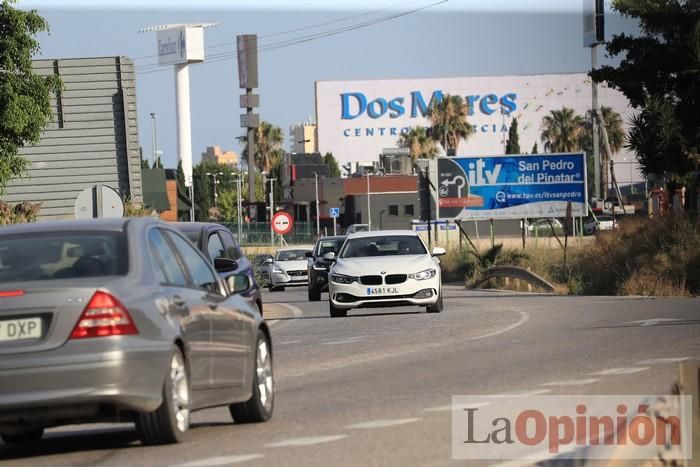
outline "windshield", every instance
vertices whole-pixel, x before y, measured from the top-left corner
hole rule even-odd
[[[119,275],[125,275],[127,271],[127,251],[125,235],[118,233],[66,232],[54,233],[25,236],[0,236],[0,283],[93,277]]]
[[[275,258],[276,261],[291,261],[304,260],[306,252],[311,250],[300,249],[298,250],[288,250],[278,251]]]
[[[370,257],[383,256],[416,255],[426,254],[427,252],[422,242],[417,236],[407,235],[401,236],[386,236],[366,237],[351,239],[347,240],[340,254],[340,258]]]
[[[315,250],[315,256],[322,256],[330,252],[337,253],[345,240],[344,238],[338,239],[320,240],[317,243]]]

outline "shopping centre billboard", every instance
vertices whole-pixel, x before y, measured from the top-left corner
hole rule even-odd
[[[482,77],[467,77],[349,81],[317,81],[315,90],[319,149],[321,153],[332,152],[341,163],[375,161],[384,148],[395,147],[402,132],[416,126],[429,126],[426,114],[429,104],[447,94],[461,96],[470,106],[468,120],[475,130],[474,134],[457,148],[457,155],[503,154],[509,126],[513,118],[518,118],[520,147],[522,152],[529,152],[536,142],[543,153],[540,138],[542,119],[552,111],[567,107],[573,108],[577,114],[584,115],[591,106],[591,82],[586,73]],[[599,103],[620,113],[625,124],[632,111],[624,94],[599,84]],[[630,156],[623,151],[616,157]]]

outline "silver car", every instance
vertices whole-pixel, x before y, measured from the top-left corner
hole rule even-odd
[[[182,234],[167,224],[151,219],[117,219],[107,220],[38,223],[0,228],[0,435],[6,444],[40,440],[45,428],[67,424],[132,420],[144,444],[178,443],[188,431],[191,411],[218,406],[228,406],[235,422],[257,422],[269,419],[273,410],[274,394],[271,341],[268,327],[259,314],[242,298],[231,294],[208,261]]]

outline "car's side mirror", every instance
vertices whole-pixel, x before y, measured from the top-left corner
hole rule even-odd
[[[251,285],[250,279],[247,275],[243,274],[239,274],[230,276],[226,279],[227,283],[229,289],[232,294],[238,294],[246,291],[250,289]]]
[[[236,261],[229,258],[219,257],[220,258],[215,258],[214,263],[215,270],[220,273],[230,272],[235,270],[239,267]]]
[[[311,258],[313,257],[313,253],[314,252],[309,251],[305,252],[305,257],[307,258]]]
[[[328,261],[335,261],[336,259],[336,254],[333,252],[329,252],[324,255],[323,254],[323,259],[327,260]]]
[[[444,248],[440,247],[434,247],[432,251],[432,256],[441,256],[446,254],[446,250]]]
[[[273,259],[272,258],[268,258],[264,260],[262,264],[266,265],[267,264],[271,264],[273,263]]]

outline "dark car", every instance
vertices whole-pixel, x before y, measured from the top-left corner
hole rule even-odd
[[[230,292],[207,259],[180,231],[161,221],[147,218],[35,223],[0,227],[0,436],[5,444],[31,444],[40,440],[46,428],[83,423],[134,422],[144,444],[162,444],[182,441],[190,426],[191,412],[212,407],[227,406],[236,423],[261,422],[271,418],[274,394],[270,333],[265,321],[246,299]]]
[[[321,297],[321,293],[328,290],[328,272],[332,262],[323,258],[326,254],[332,252],[337,254],[347,236],[332,236],[319,238],[316,243],[312,252],[307,253],[308,260],[308,275],[309,279],[308,286],[308,297],[309,301],[319,301]]]
[[[172,223],[185,234],[214,264],[218,260],[225,263],[226,259],[234,261],[228,268],[217,267],[220,276],[228,286],[231,291],[242,296],[258,309],[262,316],[263,310],[262,295],[258,284],[256,280],[253,265],[242,252],[233,235],[227,228],[219,224],[198,222]],[[248,281],[242,280],[243,276],[247,277]],[[226,272],[220,272],[225,268]]]

